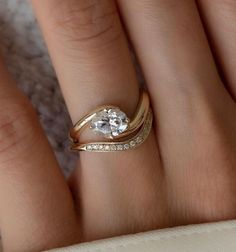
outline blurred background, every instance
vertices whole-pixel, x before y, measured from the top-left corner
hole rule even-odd
[[[28,96],[38,113],[40,121],[54,150],[58,160],[63,170],[66,175],[70,172],[75,163],[77,157],[69,151],[68,131],[71,126],[71,122],[62,97],[55,74],[51,65],[50,59],[34,16],[29,2],[25,0],[0,0],[0,48],[6,59],[10,71],[16,81],[19,88]]]

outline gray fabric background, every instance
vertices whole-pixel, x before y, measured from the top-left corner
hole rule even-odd
[[[0,48],[3,52],[6,58],[10,71],[15,78],[20,89],[27,95],[38,112],[40,120],[50,142],[54,149],[58,160],[61,166],[66,173],[73,167],[75,160],[75,155],[71,154],[68,149],[67,133],[71,123],[63,101],[53,69],[51,65],[49,57],[36,22],[32,12],[31,6],[27,0],[0,0]]]

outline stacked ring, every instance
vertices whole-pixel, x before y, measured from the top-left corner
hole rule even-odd
[[[152,126],[153,117],[152,112],[150,108],[150,103],[148,94],[143,90],[139,102],[138,107],[131,121],[122,110],[121,112],[120,108],[110,105],[101,106],[94,110],[90,113],[85,116],[74,125],[70,132],[70,138],[73,143],[71,149],[79,151],[102,152],[123,151],[136,148],[142,144],[147,138],[151,130]],[[99,142],[84,143],[80,143],[79,139],[82,132],[88,125],[93,132],[102,136],[107,139],[107,141]]]

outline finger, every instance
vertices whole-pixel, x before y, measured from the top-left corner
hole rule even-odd
[[[70,193],[50,147],[41,129],[31,106],[28,101],[15,87],[1,61],[0,64],[0,170],[0,221],[1,235],[4,251],[42,251],[42,250],[70,244],[76,241],[77,229],[77,225],[71,197]]]
[[[98,106],[105,104],[113,104],[118,106],[130,116],[134,113],[138,102],[139,92],[136,76],[114,1],[106,0],[97,1],[73,0],[59,2],[55,0],[45,1],[34,0],[33,4],[47,42],[71,116],[74,122]],[[80,195],[82,216],[84,225],[84,234],[87,239],[99,238],[134,231],[134,229],[145,229],[155,225],[161,225],[157,217],[160,210],[156,209],[155,204],[160,196],[158,181],[161,179],[159,166],[160,162],[154,137],[152,133],[148,140],[142,147],[132,151],[117,153],[81,153],[81,164],[79,172],[81,176],[77,177]],[[149,200],[153,199],[153,206],[150,210],[152,218],[145,219],[145,225],[142,218],[138,218],[134,212],[144,215],[140,208],[138,195],[144,194],[146,190],[151,191]],[[126,177],[127,174],[133,174],[131,183]],[[90,136],[83,134],[83,140],[87,141]],[[139,185],[140,180],[144,181],[145,189]],[[127,212],[131,212],[130,221],[127,220]],[[137,226],[130,224],[134,222]]]
[[[203,128],[206,124],[202,121],[216,110],[225,107],[228,102],[229,97],[219,79],[216,69],[200,20],[194,1],[152,0],[144,1],[131,1],[119,0],[118,2],[124,19],[135,47],[144,71],[146,77],[148,88],[153,99],[154,107],[158,121],[157,123],[160,148],[166,150],[162,155],[163,160],[172,159],[175,164],[182,152],[189,152],[188,145],[189,147],[193,140],[191,137],[195,127],[199,126],[199,121]]]
[[[132,1],[119,0],[118,2],[123,16],[141,62],[146,76],[150,92],[152,94],[155,106],[160,112],[162,117],[175,118],[180,115],[175,113],[177,109],[183,110],[189,103],[189,97],[194,98],[194,96],[199,103],[199,99],[209,99],[208,94],[211,97],[222,91],[222,90],[213,60],[200,20],[194,1],[185,1],[177,2],[172,0],[164,1],[165,0],[157,1],[152,0],[144,1]],[[177,105],[175,110],[173,108],[173,104]],[[203,91],[206,95],[202,95]]]
[[[236,100],[236,74],[235,70],[236,60],[236,28],[235,24],[236,20],[236,1],[223,1],[217,0],[213,1],[207,0],[199,0],[198,2],[205,25],[214,51],[217,57],[217,62],[225,80],[231,93]]]
[[[203,29],[195,3],[190,0],[183,1],[163,0],[132,1],[118,0],[122,15],[136,49],[145,74],[149,90],[152,96],[157,119],[157,133],[165,176],[168,185],[169,204],[174,217],[173,222],[177,224],[182,223],[221,219],[218,211],[213,208],[209,208],[208,202],[214,202],[216,207],[219,199],[215,194],[215,184],[209,184],[209,179],[218,179],[217,175],[222,171],[227,173],[227,168],[223,169],[220,164],[217,171],[216,161],[224,160],[222,156],[225,139],[230,139],[227,133],[233,131],[232,116],[235,112],[235,105],[220,81]],[[208,204],[199,206],[199,199]],[[198,200],[194,200],[195,195],[199,195]],[[225,209],[232,209],[228,204]],[[218,157],[219,149],[222,153]],[[204,211],[204,207],[210,211]],[[218,174],[213,178],[213,174]]]

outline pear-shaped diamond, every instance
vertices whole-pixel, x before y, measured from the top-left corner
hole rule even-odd
[[[90,125],[92,130],[96,133],[101,135],[107,138],[111,138],[119,136],[122,133],[127,130],[129,122],[129,120],[124,112],[117,108],[113,108],[109,109],[105,109],[102,111],[97,113],[93,118]]]

